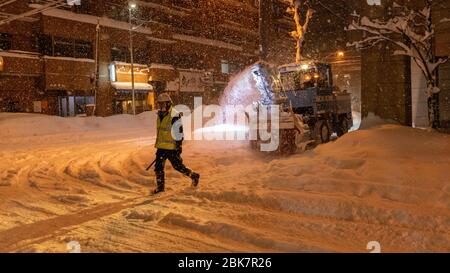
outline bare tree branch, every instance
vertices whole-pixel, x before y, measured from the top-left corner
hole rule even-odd
[[[305,33],[306,33],[311,20],[313,16],[313,10],[308,6],[306,14],[302,23],[301,12],[301,7],[306,5],[308,1],[307,0],[302,4],[302,0],[288,0],[290,5],[287,11],[290,14],[292,14],[296,25],[296,30],[291,32],[290,34],[296,41],[296,62],[299,63],[301,62],[302,54],[302,46],[304,41]]]

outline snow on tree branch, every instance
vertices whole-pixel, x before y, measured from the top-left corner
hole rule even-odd
[[[293,16],[296,25],[296,29],[289,34],[297,41],[296,48],[296,64],[301,62],[302,49],[302,45],[304,41],[305,33],[306,33],[311,20],[313,16],[313,9],[310,8],[307,0],[303,1],[299,0],[284,0],[284,2],[289,3],[290,6],[288,7],[287,12]],[[307,6],[307,10],[303,20],[301,14],[303,6]]]
[[[394,9],[396,9],[396,15],[386,20],[372,19],[364,16],[362,17],[357,14],[353,14],[354,19],[347,29],[349,31],[361,31],[364,35],[362,40],[348,43],[347,46],[359,49],[369,48],[382,42],[387,42],[393,44],[398,48],[393,55],[403,55],[411,57],[420,68],[427,79],[428,87],[428,95],[431,96],[435,93],[440,92],[437,86],[436,73],[437,68],[442,64],[450,60],[450,56],[438,58],[434,55],[432,40],[435,34],[435,26],[433,23],[431,9],[433,0],[424,0],[424,9],[418,10],[413,10],[405,6],[394,3]]]

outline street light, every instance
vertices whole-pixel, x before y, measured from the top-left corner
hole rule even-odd
[[[133,2],[129,2],[129,8],[128,6],[129,12],[129,21],[130,27],[129,31],[130,47],[130,53],[131,71],[131,75],[132,95],[132,105],[133,115],[136,115],[135,100],[135,92],[134,73],[134,63],[133,42],[132,33],[133,29],[132,20],[132,10],[136,9],[137,5]]]
[[[0,56],[0,71],[1,73],[4,69],[4,61],[2,56]]]
[[[336,61],[338,60],[342,60],[345,56],[345,51],[341,50],[339,50],[339,51],[331,53],[322,58],[321,59],[321,60],[326,62],[327,61],[331,59],[329,58],[334,59],[331,57],[334,57]]]

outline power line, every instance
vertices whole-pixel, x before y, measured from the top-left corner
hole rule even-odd
[[[319,0],[315,1],[324,8],[333,15],[340,19],[347,24],[348,20],[344,18],[340,15],[336,14],[332,9],[326,6]],[[345,5],[346,7],[346,4]]]
[[[31,16],[53,8],[57,8],[66,4],[66,0],[53,0],[43,5],[21,14],[13,15],[5,19],[1,20],[0,21],[0,26],[7,23],[23,18]],[[12,0],[7,3],[12,3]],[[7,4],[6,3],[2,3],[5,4]]]

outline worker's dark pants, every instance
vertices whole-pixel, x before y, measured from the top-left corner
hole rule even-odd
[[[186,176],[191,177],[192,171],[186,167],[183,163],[181,156],[181,151],[173,150],[158,149],[156,155],[155,170],[157,181],[157,185],[159,189],[164,189],[164,182],[165,178],[164,169],[166,160],[168,159],[172,165],[174,169]]]

